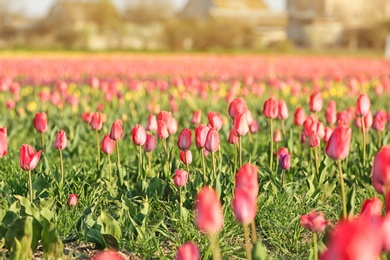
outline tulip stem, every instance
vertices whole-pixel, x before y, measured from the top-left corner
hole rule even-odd
[[[182,188],[180,185],[179,190],[179,210],[180,220],[182,217]]]
[[[318,255],[317,240],[317,236],[316,232],[313,232],[313,246],[314,260],[318,260]]]
[[[237,169],[237,146],[238,145],[234,144],[234,173],[236,173]]]
[[[112,171],[110,158],[110,154],[107,154],[108,156],[109,172],[109,181],[111,185],[112,182]]]
[[[139,151],[139,166],[138,171],[139,169],[139,174],[141,177],[142,173],[142,146],[139,145],[138,147]]]
[[[286,137],[285,123],[285,120],[282,120],[282,129],[283,135],[286,141],[287,138]]]
[[[251,223],[252,235],[252,243],[255,244],[257,240],[256,230],[255,221],[254,219]]]
[[[186,166],[188,174],[190,173],[189,169],[189,165],[187,161],[186,163]],[[187,158],[185,159],[187,160]]]
[[[242,166],[242,143],[241,136],[239,136],[239,161],[240,159],[239,164],[240,169]]]
[[[344,182],[342,174],[342,169],[341,160],[337,160],[339,175],[340,179],[341,193],[342,197],[343,211],[343,219],[347,219],[347,214],[346,199],[345,195]]]
[[[215,152],[210,153],[212,154],[212,160],[213,168],[213,172],[215,180],[216,180],[217,176],[216,178],[216,167],[215,156]]]
[[[203,176],[204,174],[203,179],[203,183],[205,186],[206,178],[206,169],[205,160],[204,149],[201,149],[200,151],[202,159],[203,171]]]
[[[314,151],[315,163],[317,178],[319,178],[319,165],[318,160],[317,147],[314,147],[313,149]]]
[[[117,159],[117,163],[118,169],[119,171],[120,163],[120,158],[119,149],[119,145],[118,141],[119,140],[115,141],[116,145],[116,149]]]
[[[273,138],[272,123],[272,117],[270,120],[270,171],[272,172],[273,156]]]
[[[212,234],[211,236],[210,234],[210,239],[211,247],[213,255],[213,260],[220,260],[221,258],[218,242],[218,235],[216,234]]]
[[[63,186],[64,183],[64,173],[63,162],[62,149],[59,150],[60,154],[60,159],[61,175],[61,182]]]
[[[41,140],[42,150],[44,151],[45,150],[44,147],[44,140],[43,133],[39,134],[41,135]]]
[[[363,154],[363,166],[365,166],[366,158],[366,136],[364,117],[361,117],[362,132],[363,136],[362,144]]]
[[[152,152],[149,152],[147,153],[148,157],[148,166],[150,172],[152,169],[151,163],[152,161]]]
[[[282,169],[282,173],[281,180],[282,178],[281,184],[282,190],[284,187],[285,171],[286,170]]]
[[[249,234],[248,230],[247,225],[243,225],[244,232],[245,238],[246,251],[247,259],[250,260],[252,259],[251,250],[249,235]]]
[[[99,131],[95,130],[96,135],[97,151],[97,167],[99,171],[100,168],[100,156],[99,141],[98,132]]]
[[[32,179],[31,170],[28,171],[29,177],[30,193],[30,201],[32,204],[33,200],[33,194]]]

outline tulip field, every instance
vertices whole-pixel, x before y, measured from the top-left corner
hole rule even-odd
[[[389,259],[390,243],[390,170],[389,122],[390,118],[390,63],[380,59],[309,56],[305,57],[276,56],[155,54],[113,55],[84,54],[67,56],[59,54],[46,56],[5,56],[0,62],[0,259],[196,259],[357,259],[366,260]]]

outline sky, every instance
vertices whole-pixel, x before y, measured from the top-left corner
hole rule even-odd
[[[39,17],[45,16],[52,5],[56,0],[17,0],[20,4],[15,8],[22,11],[26,14],[30,16]],[[263,0],[267,3],[271,10],[280,11],[284,9],[285,4],[285,0]],[[175,7],[179,10],[185,5],[188,0],[172,0]],[[123,4],[130,0],[112,0],[119,8],[125,5]],[[157,1],[159,0],[154,0]]]

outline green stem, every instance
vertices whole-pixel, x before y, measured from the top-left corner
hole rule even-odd
[[[108,156],[109,172],[109,181],[111,185],[112,182],[112,171],[110,158],[110,154],[107,154]]]
[[[190,164],[186,163],[186,166],[188,174],[190,173],[189,169],[189,165]]]
[[[43,152],[44,150],[44,140],[43,133],[40,133],[41,137],[41,142]]]
[[[120,158],[119,149],[119,145],[118,141],[115,141],[116,145],[116,149],[117,159],[117,164],[119,170],[120,164]]]
[[[182,201],[182,188],[180,185],[179,190],[179,210],[180,218],[182,218],[182,204],[183,206]]]
[[[61,182],[63,186],[64,183],[64,175],[63,162],[62,149],[58,150],[60,151],[60,159],[61,175]]]
[[[28,171],[29,177],[30,193],[30,201],[32,204],[33,200],[33,192],[32,181],[31,170]]]
[[[242,165],[242,143],[241,136],[239,136],[239,166],[241,169]]]
[[[212,158],[213,170],[214,178],[216,181],[216,167],[215,156],[215,152],[210,153],[212,154]]]
[[[147,155],[148,153],[148,168],[151,173],[152,167],[151,163],[152,161],[152,152],[148,152]]]
[[[252,259],[251,250],[249,235],[249,234],[248,230],[247,225],[243,225],[244,233],[245,237],[245,241],[246,249],[247,259],[250,260]]]
[[[219,247],[218,240],[218,234],[213,234],[215,235],[210,235],[210,242],[213,255],[213,260],[220,260],[221,258]]]
[[[255,244],[257,240],[256,231],[255,221],[254,219],[251,223],[252,235],[252,243]]]
[[[98,132],[99,131],[95,130],[96,136],[97,152],[97,168],[99,171],[100,167],[100,154],[99,141]]]
[[[234,173],[238,172],[237,171],[237,146],[238,145],[234,144]]]
[[[339,176],[340,180],[341,192],[342,197],[343,211],[343,219],[347,219],[347,214],[346,199],[344,186],[344,182],[342,174],[342,169],[341,160],[337,160],[338,166]]]
[[[317,235],[314,231],[313,234],[313,246],[314,256],[314,260],[318,260],[318,255],[317,240]]]
[[[284,187],[284,183],[285,175],[285,171],[286,170],[282,169],[282,190]]]
[[[314,147],[313,151],[314,150],[315,163],[317,178],[319,178],[319,165],[318,160],[317,147]]]
[[[282,131],[284,139],[287,140],[286,135],[285,124],[285,120],[282,120]]]
[[[366,158],[366,137],[365,128],[364,117],[361,117],[362,132],[363,136],[362,144],[363,154],[363,166],[365,166]]]
[[[203,176],[204,174],[203,179],[203,183],[205,186],[206,178],[206,169],[205,160],[204,149],[201,149],[200,151],[202,160],[203,170]]]
[[[138,171],[139,169],[139,176],[143,175],[142,174],[142,146],[138,146],[139,152],[139,163],[138,167],[139,165]]]
[[[273,156],[273,134],[272,127],[273,129],[272,124],[272,117],[270,120],[270,167],[269,167],[271,172],[272,172]]]

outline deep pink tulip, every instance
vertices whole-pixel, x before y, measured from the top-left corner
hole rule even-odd
[[[243,136],[247,134],[249,130],[248,124],[246,118],[246,114],[238,114],[240,115],[236,115],[233,121],[233,126],[232,131],[233,129],[233,134],[237,136]]]
[[[110,134],[110,138],[116,141],[120,140],[123,136],[123,132],[122,121],[118,119],[114,122],[113,123],[111,127]]]
[[[191,164],[192,162],[192,154],[191,150],[185,150],[187,151],[180,150],[180,157],[181,161],[185,164]]]
[[[294,117],[294,125],[303,125],[306,119],[306,114],[304,110],[300,107],[299,107],[295,110]]]
[[[313,133],[309,135],[308,134],[307,139],[309,147],[316,147],[320,145],[320,138],[318,134],[317,133]]]
[[[361,117],[366,116],[370,109],[371,104],[370,100],[366,94],[361,94],[356,103],[355,114],[357,117]]]
[[[236,98],[230,103],[228,111],[229,115],[232,119],[235,119],[235,117],[241,114],[243,114],[245,113],[247,109],[247,105],[245,101],[241,98]]]
[[[287,154],[282,155],[279,160],[279,165],[281,169],[285,170],[289,170],[291,166],[290,158],[290,154],[287,153]]]
[[[289,114],[288,113],[288,108],[285,101],[282,99],[281,98],[278,102],[278,114],[277,118],[280,119],[285,120],[287,119]]]
[[[309,108],[311,112],[317,112],[321,111],[323,106],[323,102],[322,95],[320,91],[315,91],[310,97]]]
[[[387,114],[385,111],[381,110],[376,112],[373,118],[373,125],[372,125],[374,130],[377,131],[381,131],[385,130],[388,119],[387,121]]]
[[[253,198],[257,198],[259,189],[258,182],[258,167],[249,163],[247,163],[241,167],[238,171],[235,177],[235,189],[241,189],[245,190],[249,192]]]
[[[328,223],[329,222],[325,220],[323,213],[320,212],[316,213],[313,209],[311,212],[305,215],[302,215],[300,219],[300,224],[304,227],[313,232],[317,232],[316,233],[324,231]]]
[[[169,125],[167,125],[167,129],[169,134],[172,135],[173,135],[177,132],[178,124],[177,120],[176,119],[172,117]]]
[[[282,147],[278,149],[277,156],[278,160],[280,160],[280,157],[283,155],[289,154],[289,152],[288,148],[284,147]]]
[[[376,155],[374,159],[372,170],[372,173],[373,185],[375,189],[378,193],[387,195],[386,192],[386,187],[390,187],[390,145],[384,145]]]
[[[191,147],[192,143],[192,133],[190,129],[186,128],[180,132],[178,139],[177,144],[180,150],[187,150]]]
[[[146,132],[142,125],[136,124],[136,125],[132,130],[132,139],[134,144],[138,146],[142,146],[146,141]]]
[[[223,121],[221,115],[216,112],[209,112],[208,115],[208,120],[210,125],[217,131],[219,131],[221,129],[223,125]]]
[[[191,242],[187,242],[185,243],[179,247],[176,257],[176,260],[199,260],[200,256],[199,255],[199,251],[198,246]]]
[[[68,200],[68,205],[71,206],[76,206],[78,202],[78,198],[77,194],[70,194]]]
[[[41,113],[37,112],[34,118],[34,127],[39,133],[43,133],[47,131],[48,123],[47,114],[44,112]]]
[[[30,145],[24,144],[23,144],[20,149],[20,166],[22,169],[27,171],[35,169],[36,166],[40,159],[40,158],[42,151],[35,152],[35,151]]]
[[[195,143],[198,149],[200,149],[204,148],[206,141],[207,136],[209,129],[209,127],[202,124],[201,124],[197,126],[195,130]]]
[[[220,143],[220,138],[218,133],[216,129],[212,128],[208,131],[205,144],[205,149],[209,152],[215,152],[218,150]]]
[[[209,187],[203,187],[201,191],[198,194],[196,198],[195,207],[196,222],[199,230],[202,232],[206,233],[211,236],[218,234],[221,230],[223,226],[223,216],[221,203],[215,190]]]
[[[253,197],[247,190],[243,189],[235,189],[234,193],[234,197],[232,201],[233,211],[235,216],[237,220],[238,221],[244,225],[247,225],[251,223],[254,219],[256,215],[257,207],[257,197]]]
[[[153,135],[149,134],[146,135],[146,140],[143,146],[145,152],[149,152],[153,151],[156,147],[157,143],[156,139]]]
[[[269,119],[273,119],[277,117],[278,115],[278,103],[274,97],[270,97],[272,98],[267,99],[264,104],[262,113]]]
[[[165,122],[165,121],[160,120],[158,121],[157,122],[158,126],[157,131],[157,137],[161,139],[165,139],[168,138],[169,134],[166,123]]]
[[[179,187],[182,187],[186,185],[188,178],[188,173],[187,171],[178,169],[178,170],[175,171],[174,178],[174,184]]]
[[[235,135],[233,129],[231,129],[229,133],[228,142],[228,143],[233,144],[237,144],[239,143],[239,139],[237,135]]]
[[[103,139],[101,143],[101,149],[105,154],[109,154],[113,153],[115,146],[115,141],[113,139],[112,140],[108,134],[106,134]]]
[[[56,138],[54,144],[54,148],[58,150],[62,150],[66,148],[67,144],[67,138],[66,134],[64,130],[60,130],[56,135]]]
[[[337,120],[337,116],[336,101],[332,100],[331,99],[328,103],[327,107],[325,111],[325,115],[326,123],[330,125],[334,125],[335,124]]]
[[[201,110],[196,110],[195,112],[194,110],[193,116],[191,120],[191,124],[197,125],[200,124],[201,120]]]
[[[6,127],[2,127],[1,129],[0,127],[0,158],[4,157],[8,152],[8,142],[7,129]]]
[[[156,132],[158,128],[156,115],[149,114],[151,115],[148,116],[147,127],[146,125],[146,130],[153,132]]]
[[[374,216],[379,217],[381,216],[382,208],[382,202],[379,198],[375,197],[371,198],[373,199],[367,199],[363,202],[361,211],[359,217],[369,217]]]
[[[102,128],[103,121],[102,123],[102,117],[100,113],[98,112],[97,112],[93,114],[89,123],[92,129],[98,131]]]
[[[249,125],[249,129],[251,133],[257,133],[259,129],[259,128],[258,124],[256,120],[253,120],[251,124]]]
[[[348,156],[350,147],[352,131],[350,130],[352,129],[347,126],[341,125],[342,126],[338,126],[334,129],[332,134],[328,141],[327,145],[325,149],[326,154],[332,159],[335,160],[342,160],[346,158]]]

